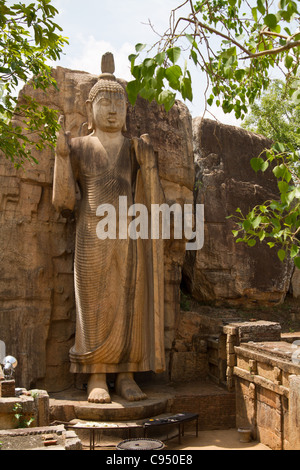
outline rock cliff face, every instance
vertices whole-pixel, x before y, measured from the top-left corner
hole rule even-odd
[[[35,166],[25,165],[24,170],[16,171],[10,162],[1,157],[0,166],[0,234],[1,244],[0,253],[1,265],[0,288],[0,338],[5,341],[7,353],[18,357],[17,385],[28,388],[43,388],[50,392],[66,389],[73,383],[74,377],[69,371],[69,349],[74,344],[75,321],[75,306],[73,280],[73,266],[75,231],[74,218],[64,219],[52,206],[52,192],[54,153],[48,150],[33,154],[40,163]],[[184,204],[193,204],[194,169],[192,141],[192,119],[186,107],[179,101],[168,115],[160,106],[139,99],[134,109],[129,105],[127,124],[127,137],[138,136],[148,132],[158,154],[160,176],[168,205],[177,202]],[[85,103],[90,90],[97,80],[96,76],[59,67],[52,72],[60,90],[51,89],[46,94],[26,86],[23,92],[33,95],[39,103],[52,107],[65,115],[65,125],[73,137],[86,134],[86,120]],[[180,314],[180,285],[185,252],[185,241],[165,241],[165,346],[167,356],[171,348]]]
[[[276,251],[272,250],[265,244],[259,244],[254,248],[250,248],[244,244],[237,244],[232,234],[234,223],[228,216],[235,214],[238,206],[245,215],[257,204],[261,204],[269,199],[278,197],[276,180],[271,171],[254,173],[250,165],[251,158],[259,156],[264,149],[270,146],[269,140],[236,127],[219,124],[214,121],[197,118],[193,122],[193,135],[196,172],[195,203],[204,204],[205,218],[205,240],[203,249],[196,252],[188,252],[184,268],[184,278],[190,292],[194,298],[200,301],[217,305],[244,306],[265,305],[283,302],[289,286],[291,274],[291,264],[279,262]]]

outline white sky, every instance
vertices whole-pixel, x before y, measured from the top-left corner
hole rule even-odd
[[[152,46],[159,38],[148,25],[149,19],[157,32],[162,33],[167,29],[171,10],[180,4],[180,0],[72,0],[52,0],[53,5],[58,9],[59,13],[55,20],[63,29],[62,34],[69,38],[69,46],[65,46],[63,57],[54,64],[73,69],[81,70],[95,74],[99,74],[102,54],[109,51],[115,55],[116,76],[127,80],[131,79],[128,56],[135,52],[135,44],[142,43]],[[202,115],[204,108],[204,92],[206,84],[204,75],[197,69],[192,72],[194,99],[193,105],[189,101],[185,102],[194,117]],[[224,115],[220,109],[213,107],[211,110],[220,121],[226,124],[240,125],[232,115]],[[212,118],[208,113],[205,117]]]

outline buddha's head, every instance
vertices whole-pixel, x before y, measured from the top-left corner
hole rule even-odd
[[[118,132],[126,129],[127,99],[124,88],[117,82],[113,74],[114,70],[113,55],[109,53],[102,57],[102,73],[97,82],[91,90],[87,102],[88,125],[90,130],[94,130],[99,129],[105,132]]]

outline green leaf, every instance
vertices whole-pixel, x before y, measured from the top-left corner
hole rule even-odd
[[[182,96],[185,99],[183,100],[188,99],[191,103],[193,100],[193,96],[191,79],[187,77],[184,77],[182,80],[180,89]]]
[[[146,45],[146,44],[145,44],[140,43],[136,44],[135,48],[136,52],[140,52],[145,49]]]
[[[281,260],[279,261],[284,261],[285,257],[286,259],[286,254],[285,250],[281,249],[282,250],[279,250],[277,254],[279,259]]]
[[[158,65],[162,65],[164,63],[166,55],[165,52],[162,52],[158,54],[155,57],[155,59]]]
[[[257,0],[257,8],[259,12],[263,15],[264,15],[266,11],[263,3],[263,0]]]
[[[285,67],[288,69],[290,69],[292,66],[294,62],[294,60],[292,56],[288,55],[285,58]]]
[[[292,258],[293,258],[297,256],[299,252],[299,246],[297,245],[292,245],[290,252],[291,259]]]
[[[262,169],[265,162],[261,157],[257,157],[259,158],[255,158],[251,159],[250,163],[252,168],[255,172],[257,172]]]
[[[256,244],[256,240],[254,239],[249,239],[247,243],[249,247],[254,247]]]
[[[156,91],[152,88],[146,88],[146,87],[142,89],[141,90],[139,93],[140,96],[144,99],[150,102],[150,103],[155,99]]]
[[[253,228],[256,229],[260,224],[262,220],[262,217],[259,216],[255,218],[252,223]]]
[[[251,229],[251,222],[247,219],[245,220],[244,220],[242,225],[244,230],[247,232],[247,231]]]
[[[299,105],[300,103],[300,89],[296,89],[292,95],[292,100],[295,105]]]
[[[212,105],[214,101],[214,97],[212,94],[207,100],[207,104],[210,106],[212,106]]]
[[[163,90],[158,96],[157,100],[158,104],[160,104],[164,105],[166,111],[168,112],[172,107],[175,103],[176,97],[175,93],[173,93],[169,90]]]
[[[297,268],[300,269],[300,257],[295,257],[294,259],[294,263]]]
[[[286,151],[285,145],[283,143],[277,142],[277,144],[276,142],[272,148],[278,153],[285,153]]]
[[[264,22],[271,30],[275,30],[278,22],[277,18],[275,14],[269,13],[271,14],[266,15],[264,19]]]
[[[198,63],[198,58],[197,53],[193,50],[191,50],[191,56],[194,63],[196,66]]]
[[[287,182],[283,181],[279,181],[278,184],[278,186],[280,193],[286,193],[289,189],[289,184]]]
[[[133,105],[136,103],[137,97],[141,88],[140,82],[136,80],[128,82],[126,89],[127,91],[129,102]]]
[[[186,34],[186,38],[187,38],[194,48],[198,49],[198,46],[193,36],[189,34]]]
[[[179,80],[179,79],[182,75],[182,71],[180,67],[178,65],[174,65],[166,69],[165,74],[165,75],[168,80],[170,85],[173,89],[178,90],[180,85]]]
[[[291,173],[290,172],[287,167],[283,164],[277,166],[273,169],[273,173],[277,179],[282,179],[288,182],[289,183],[292,177]]]
[[[174,65],[177,61],[178,61],[181,55],[181,49],[178,47],[173,47],[175,48],[171,48],[166,51],[168,57]]]
[[[237,81],[241,81],[245,75],[245,73],[246,73],[244,69],[239,69],[235,71],[235,77]]]

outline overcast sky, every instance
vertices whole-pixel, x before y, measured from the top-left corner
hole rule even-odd
[[[179,0],[61,0],[53,0],[52,2],[59,12],[56,21],[63,29],[63,35],[69,38],[69,46],[65,47],[64,54],[56,65],[89,72],[93,74],[99,74],[102,54],[109,51],[115,55],[116,76],[127,80],[131,80],[128,56],[135,52],[135,44],[142,43],[152,45],[160,38],[149,25],[149,20],[157,32],[163,33],[168,27],[170,13],[173,8],[179,5]],[[205,77],[198,71],[193,71],[192,76],[193,80],[194,100],[193,104],[187,101],[186,103],[194,117],[202,115],[204,107],[204,91],[206,84]],[[237,123],[233,116],[224,115],[220,110],[213,108],[212,111],[221,122],[236,125]],[[208,114],[206,117],[211,118]]]

